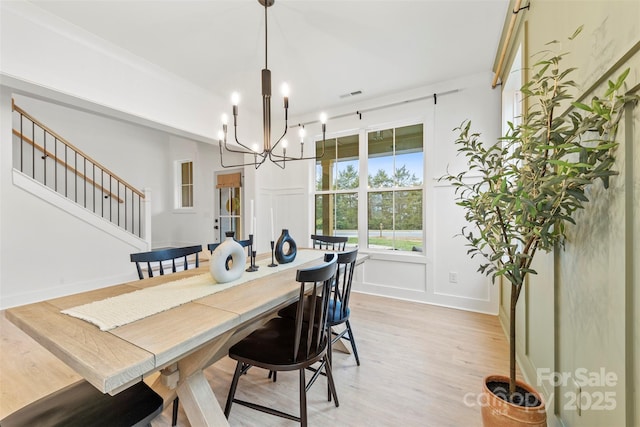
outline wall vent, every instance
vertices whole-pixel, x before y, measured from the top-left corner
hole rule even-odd
[[[355,91],[348,93],[343,94],[339,96],[342,99],[354,96],[361,95],[362,93],[362,91],[360,90],[356,91]]]

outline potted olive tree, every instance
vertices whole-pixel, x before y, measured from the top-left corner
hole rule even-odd
[[[468,255],[482,259],[479,271],[493,278],[504,278],[510,283],[509,342],[510,373],[508,377],[491,376],[485,379],[485,389],[503,392],[490,394],[486,402],[494,401],[503,407],[496,409],[483,406],[484,425],[512,425],[489,419],[493,415],[523,409],[524,413],[514,425],[546,425],[543,402],[531,387],[516,380],[516,306],[527,275],[536,273],[531,267],[535,254],[540,251],[550,251],[565,240],[566,223],[576,224],[572,215],[588,201],[588,187],[600,181],[606,188],[615,172],[616,131],[625,103],[633,100],[621,93],[628,69],[615,81],[610,81],[602,96],[593,97],[588,104],[575,102],[571,92],[576,84],[568,78],[573,69],[563,69],[560,64],[565,54],[551,54],[550,58],[541,60],[533,66],[531,78],[521,89],[528,105],[520,123],[510,123],[508,133],[494,144],[483,144],[478,133],[472,132],[470,122],[466,121],[458,128],[457,151],[468,160],[468,169],[458,174],[447,173],[442,179],[448,181],[455,187],[457,204],[463,207],[468,225],[462,229],[462,234],[468,241]],[[567,111],[563,114],[559,113],[560,108]]]

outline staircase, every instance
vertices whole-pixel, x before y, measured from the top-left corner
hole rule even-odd
[[[12,99],[13,123],[13,168],[28,177],[87,210],[101,217],[131,234],[144,239],[145,194],[132,186],[16,105]]]

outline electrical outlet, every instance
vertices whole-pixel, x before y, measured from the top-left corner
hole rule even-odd
[[[458,281],[458,273],[456,272],[449,272],[449,282],[452,283],[457,283]]]

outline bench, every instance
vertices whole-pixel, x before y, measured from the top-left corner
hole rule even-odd
[[[150,426],[150,421],[163,411],[163,399],[144,382],[140,382],[113,396],[102,393],[86,381],[82,380],[57,391],[31,403],[1,420],[0,427],[84,427],[88,426],[97,427],[137,427]]]

